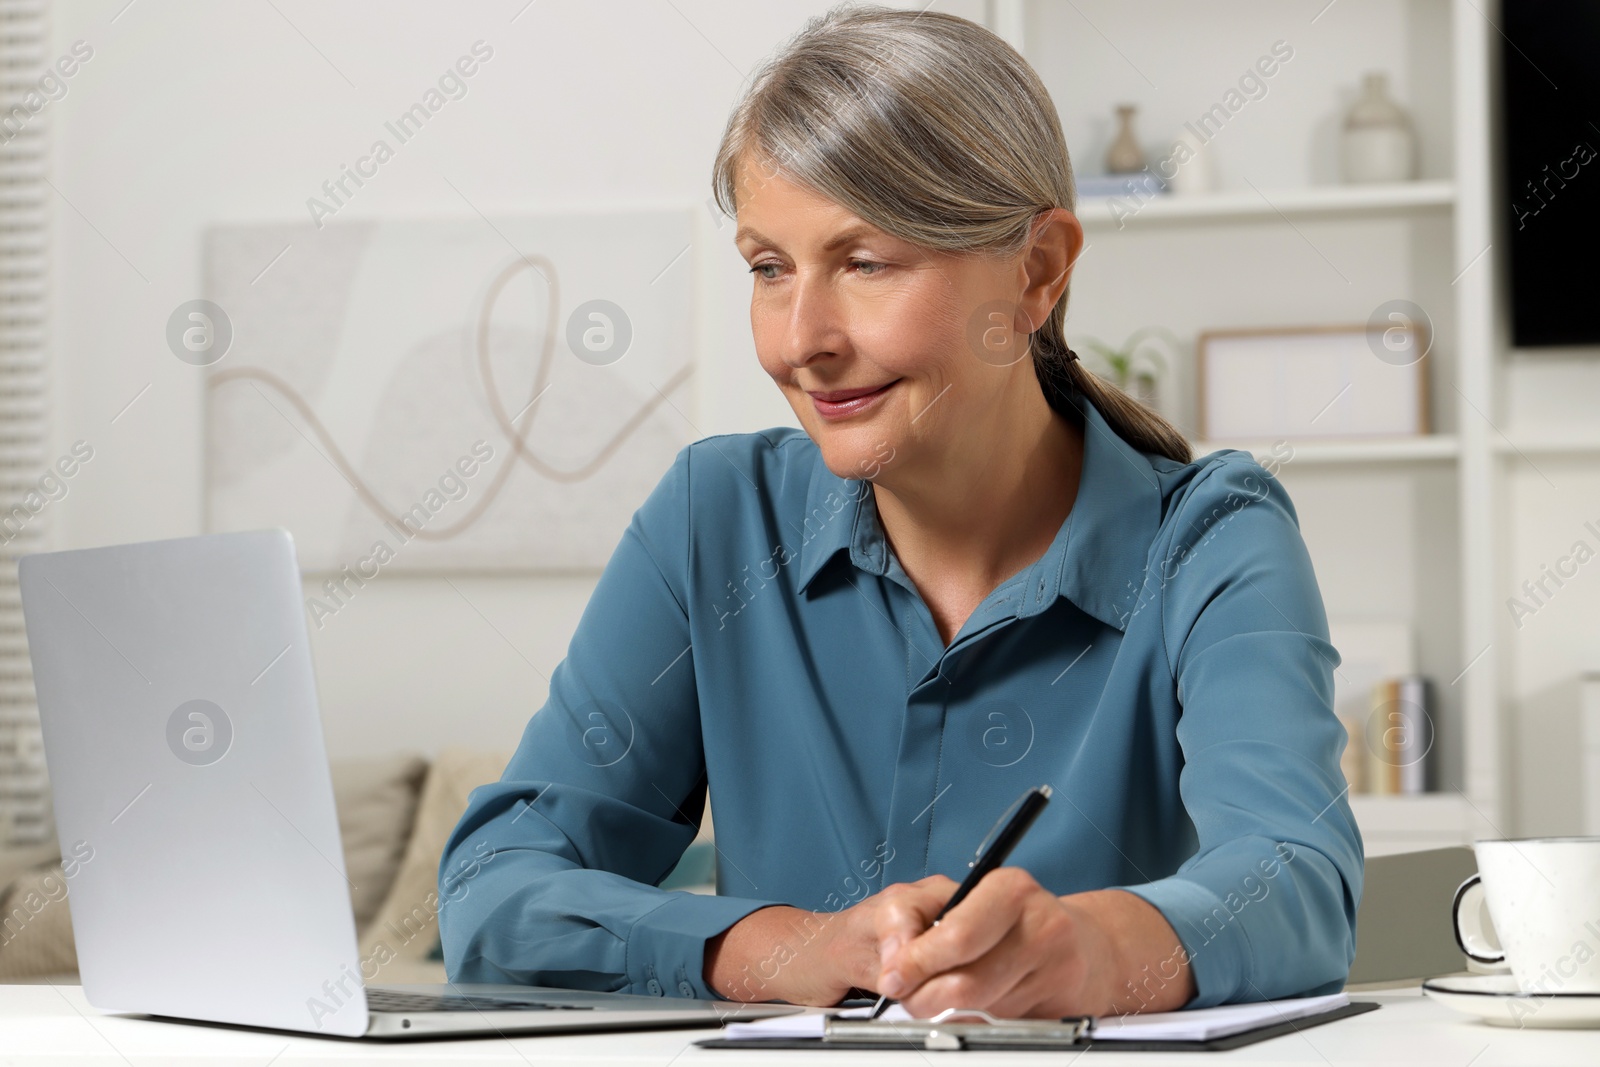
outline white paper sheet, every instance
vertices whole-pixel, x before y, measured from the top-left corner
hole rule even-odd
[[[773,1017],[754,1021],[729,1023],[725,1028],[723,1036],[728,1039],[743,1038],[789,1039],[796,1038],[819,1038],[823,1036],[825,1021],[831,1013],[843,1018],[865,1019],[871,1016],[872,1006],[864,1006],[840,1010]],[[880,1018],[884,1021],[905,1021],[912,1017],[900,1004],[890,1004]]]
[[[1342,992],[1329,995],[1167,1012],[1097,1018],[1091,1036],[1096,1040],[1209,1040],[1276,1023],[1302,1018],[1348,1004],[1348,996]],[[822,1037],[828,1012],[818,1012],[727,1024],[723,1036],[729,1039],[786,1039]],[[904,1021],[912,1018],[900,1004],[892,1004],[881,1018],[887,1021]],[[867,1018],[871,1012],[870,1006],[843,1010],[837,1013],[842,1018]]]
[[[1230,1035],[1258,1027],[1301,1018],[1348,1004],[1348,996],[1343,992],[1322,996],[1220,1006],[1170,1012],[1097,1018],[1091,1036],[1096,1040],[1206,1040]]]

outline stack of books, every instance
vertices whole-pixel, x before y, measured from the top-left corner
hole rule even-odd
[[[1437,788],[1437,753],[1434,725],[1434,695],[1431,680],[1418,674],[1383,678],[1372,687],[1369,711],[1364,715],[1341,715],[1350,739],[1340,762],[1352,793],[1387,795],[1426,793]]]
[[[1077,176],[1075,182],[1076,193],[1080,197],[1131,197],[1138,200],[1167,193],[1167,184],[1147,167],[1143,171],[1129,173],[1085,176]]]

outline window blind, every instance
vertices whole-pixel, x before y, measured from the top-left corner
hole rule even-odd
[[[47,440],[45,378],[47,230],[46,135],[51,106],[28,107],[37,101],[38,80],[48,64],[47,5],[43,0],[0,0],[0,850],[49,841],[54,833],[32,675],[22,617],[17,576],[17,557],[42,548],[49,509],[28,513],[24,501],[45,469]],[[3,523],[18,508],[24,508],[25,522]]]

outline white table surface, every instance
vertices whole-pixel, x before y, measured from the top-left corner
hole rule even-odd
[[[394,1043],[353,1042],[99,1014],[84,1001],[80,987],[67,985],[0,985],[0,1064],[166,1064],[277,1065],[319,1063],[345,1065],[390,1063],[471,1065],[476,1063],[741,1067],[746,1064],[893,1067],[898,1064],[934,1065],[947,1057],[953,1065],[1063,1065],[1087,1055],[1106,1065],[1246,1063],[1300,1065],[1382,1064],[1457,1067],[1600,1065],[1600,1030],[1518,1030],[1479,1023],[1452,1012],[1413,989],[1351,994],[1353,999],[1378,1001],[1382,1009],[1226,1053],[983,1053],[711,1050],[693,1047],[693,1041],[716,1034],[712,1029]]]

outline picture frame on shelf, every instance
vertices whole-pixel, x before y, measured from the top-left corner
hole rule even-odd
[[[1204,439],[1337,439],[1415,436],[1429,434],[1427,354],[1432,343],[1426,325],[1406,320],[1381,330],[1370,324],[1218,329],[1201,332],[1196,345],[1198,435]]]

